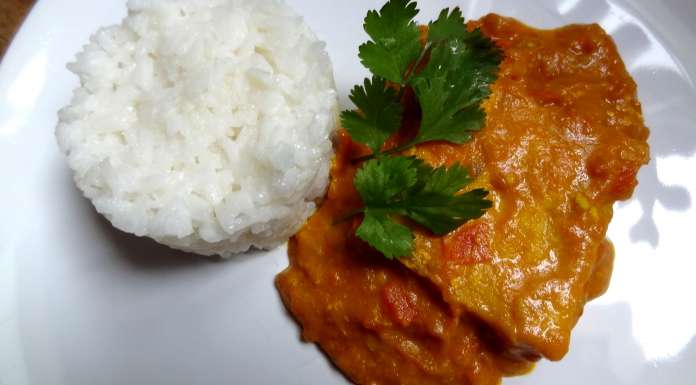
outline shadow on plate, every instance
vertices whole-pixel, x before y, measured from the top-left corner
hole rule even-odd
[[[133,268],[140,270],[161,271],[190,268],[198,266],[207,266],[215,264],[241,263],[254,258],[263,251],[253,249],[245,253],[239,254],[227,259],[215,256],[203,256],[173,249],[146,237],[139,237],[122,231],[112,226],[110,222],[96,211],[88,200],[82,199],[91,212],[95,222],[106,240],[113,244],[113,254],[127,263]]]
[[[211,263],[219,263],[223,259],[211,257],[202,257],[192,253],[175,250],[160,244],[151,239],[137,236],[123,232],[112,226],[108,220],[96,212],[94,208],[90,207],[95,218],[105,239],[112,243],[117,255],[135,267],[146,269],[168,269],[185,268],[196,265]]]
[[[671,352],[671,356],[655,359],[646,357],[645,351],[652,349],[669,325],[655,325],[654,332],[642,340],[640,336],[636,336],[632,326],[634,321],[630,305],[626,303],[617,303],[610,305],[596,305],[584,315],[578,327],[574,332],[569,354],[562,361],[554,363],[542,361],[537,369],[528,376],[505,380],[504,385],[532,385],[557,383],[558,378],[564,378],[564,385],[610,384],[615,385],[647,385],[684,384],[693,368],[693,363],[696,358],[696,336],[692,336],[690,341],[678,350]]]
[[[696,95],[686,101],[671,95],[659,95],[642,93],[641,97],[645,110],[646,123],[651,130],[650,142],[651,162],[641,170],[638,176],[639,184],[633,198],[639,202],[642,208],[642,215],[629,231],[632,242],[645,241],[654,248],[658,246],[660,239],[659,231],[653,217],[655,207],[658,203],[667,210],[685,212],[691,208],[693,200],[690,192],[685,186],[667,184],[661,180],[660,175],[663,171],[658,168],[658,159],[672,156],[691,157],[696,153],[696,133],[691,122],[696,121],[696,119],[685,102],[696,100]],[[681,95],[692,95],[693,91],[686,86],[682,77],[667,68],[637,68],[633,75],[639,83],[657,82],[667,90],[682,89],[677,93]],[[681,114],[675,115],[675,109]]]
[[[692,194],[685,186],[665,184],[660,177],[661,171],[658,167],[658,159],[672,156],[691,157],[696,153],[696,131],[692,125],[696,118],[692,105],[696,102],[696,94],[686,75],[679,72],[681,67],[669,53],[664,51],[664,45],[654,36],[648,36],[644,28],[621,13],[631,14],[627,11],[611,5],[606,1],[602,1],[604,15],[597,15],[596,20],[601,20],[600,24],[611,28],[610,32],[621,52],[623,60],[638,85],[639,98],[642,104],[646,125],[651,129],[650,142],[651,163],[642,168],[638,176],[639,184],[632,199],[641,203],[642,214],[638,221],[631,227],[629,235],[632,242],[646,242],[655,249],[660,243],[659,229],[653,217],[654,210],[657,203],[666,209],[672,211],[688,211],[692,205]],[[572,17],[577,12],[581,14],[586,11],[582,4],[589,6],[587,2],[579,2],[572,8],[568,9],[568,16]]]

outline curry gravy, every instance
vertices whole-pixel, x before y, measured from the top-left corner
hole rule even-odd
[[[360,384],[498,384],[503,376],[525,373],[538,358],[561,359],[567,351],[571,332],[587,301],[603,293],[609,282],[614,251],[605,237],[615,201],[628,198],[636,186],[636,171],[649,160],[648,129],[644,126],[634,81],[630,78],[611,38],[598,25],[576,25],[545,31],[530,28],[510,18],[489,15],[474,23],[503,49],[505,57],[491,96],[485,103],[487,126],[467,144],[430,143],[407,152],[435,166],[463,163],[477,179],[470,188],[485,187],[495,205],[483,216],[440,238],[417,228],[414,256],[390,262],[353,235],[362,218],[334,224],[336,218],[363,205],[352,183],[358,165],[350,160],[366,152],[364,147],[352,142],[344,131],[339,134],[327,197],[318,210],[289,242],[290,265],[276,280],[283,301],[302,326],[304,340],[316,342],[351,380]],[[405,125],[417,125],[418,114],[408,96],[403,102],[407,110]]]

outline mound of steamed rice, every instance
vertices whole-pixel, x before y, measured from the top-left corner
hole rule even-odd
[[[325,193],[332,150],[330,138],[335,126],[337,103],[331,64],[323,46],[300,17],[278,0],[129,0],[129,13],[120,26],[105,28],[97,32],[69,67],[81,80],[70,105],[61,110],[57,130],[58,145],[66,155],[78,187],[116,228],[141,236],[148,236],[171,247],[201,254],[226,256],[254,247],[268,250],[286,241],[315,209],[315,201]]]

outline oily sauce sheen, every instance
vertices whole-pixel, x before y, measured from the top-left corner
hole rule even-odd
[[[643,123],[635,86],[608,35],[597,25],[576,25],[548,31],[535,30],[509,18],[489,15],[472,24],[496,42],[506,55],[486,106],[487,126],[471,142],[461,145],[428,143],[408,152],[435,166],[463,163],[477,179],[470,188],[485,187],[495,205],[481,218],[467,223],[441,238],[416,228],[414,256],[390,262],[353,235],[362,218],[336,223],[335,218],[363,205],[352,183],[358,165],[350,161],[366,150],[340,132],[328,195],[318,211],[289,243],[290,266],[276,278],[283,301],[302,326],[304,340],[317,342],[347,377],[359,384],[498,384],[503,376],[526,373],[541,356],[557,361],[567,353],[570,335],[587,301],[605,292],[610,277],[614,251],[605,237],[614,201],[628,198],[636,185],[636,171],[649,160],[648,130]],[[405,100],[407,128],[418,124],[412,101]]]

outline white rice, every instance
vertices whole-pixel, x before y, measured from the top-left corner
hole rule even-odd
[[[201,254],[226,256],[253,248],[271,249],[287,240],[315,210],[315,201],[325,193],[332,150],[330,138],[336,124],[337,102],[331,64],[322,44],[297,15],[279,0],[129,0],[129,16],[118,26],[100,29],[68,68],[80,77],[81,86],[76,89],[71,104],[60,111],[56,137],[73,170],[76,184],[106,218],[118,229],[141,236],[147,236],[172,247]]]

